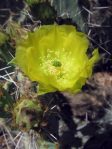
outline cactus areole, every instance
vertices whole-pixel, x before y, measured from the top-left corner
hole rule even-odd
[[[33,81],[37,81],[39,84],[39,94],[42,94],[50,92],[61,91],[66,91],[71,93],[75,93],[81,90],[82,86],[86,83],[86,79],[90,77],[92,73],[92,69],[94,65],[98,60],[99,58],[98,49],[95,49],[92,54],[91,58],[88,57],[87,53],[86,53],[89,46],[89,41],[84,33],[77,31],[75,27],[71,25],[44,25],[39,28],[38,28],[33,32],[28,32],[27,37],[25,38],[20,39],[17,43],[16,48],[16,53],[15,58],[13,62],[18,65],[27,76]]]

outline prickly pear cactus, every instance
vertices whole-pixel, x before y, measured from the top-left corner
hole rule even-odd
[[[112,48],[111,39],[112,35],[111,26],[112,15],[111,6],[112,4],[110,0],[91,0],[26,0],[4,0],[0,2],[0,129],[0,148],[4,149],[8,148],[13,149],[63,149],[67,148],[80,149],[84,148],[87,149],[98,148],[100,146],[109,146],[110,143],[108,138],[110,135],[112,126],[111,121],[111,85],[111,72],[110,74],[112,63],[111,58]],[[94,144],[94,140],[98,140],[99,136],[103,136],[103,139],[96,144]],[[96,63],[100,56],[100,62]],[[15,65],[11,62],[15,59]],[[76,94],[76,90],[81,91]],[[105,110],[108,106],[110,108]],[[39,91],[42,95],[39,95]],[[109,130],[107,133],[107,127]],[[108,139],[106,143],[104,141]]]

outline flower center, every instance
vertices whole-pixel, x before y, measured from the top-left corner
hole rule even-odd
[[[60,61],[56,60],[54,60],[53,62],[52,60],[52,65],[56,67],[61,67],[62,65]]]

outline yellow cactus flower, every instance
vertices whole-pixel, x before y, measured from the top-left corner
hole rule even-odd
[[[94,63],[99,59],[98,49],[95,49],[91,58],[90,59],[86,53],[89,46],[89,42],[85,34],[81,32],[78,32],[74,26],[70,25],[44,25],[37,29],[33,32],[29,32],[27,38],[21,40],[17,43],[16,50],[16,54],[15,58],[14,63],[18,65],[27,76],[33,81],[38,81],[39,85],[39,94],[43,94],[45,93],[57,91],[67,91],[73,93],[80,91],[82,87],[85,83],[87,78],[91,76]]]

